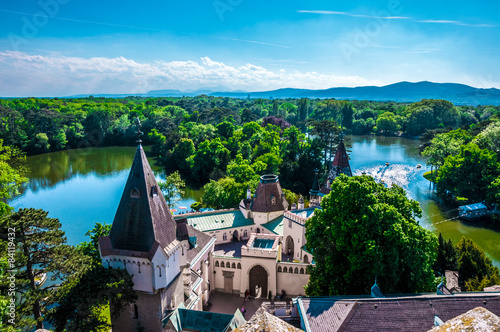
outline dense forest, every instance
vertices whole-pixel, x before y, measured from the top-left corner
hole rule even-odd
[[[120,99],[107,98],[47,99],[32,98],[0,100],[0,138],[5,146],[14,146],[30,155],[63,149],[118,145],[132,145],[137,140],[135,118],[141,119],[144,144],[150,145],[160,164],[169,171],[179,170],[184,179],[194,186],[206,185],[209,193],[204,200],[205,205],[215,207],[228,207],[236,205],[233,196],[242,197],[248,186],[254,189],[261,173],[278,173],[282,186],[295,193],[306,195],[313,182],[315,169],[319,169],[320,177],[325,177],[328,164],[334,154],[339,132],[354,134],[402,135],[412,137],[420,136],[428,141],[426,155],[430,156],[430,163],[437,167],[444,165],[445,157],[458,155],[460,148],[446,152],[434,142],[444,135],[451,135],[458,130],[466,131],[470,137],[459,142],[468,143],[490,123],[497,123],[500,111],[499,106],[455,106],[446,100],[424,100],[414,103],[351,101],[328,99],[237,99],[202,95],[197,97],[169,98],[149,98],[131,97]],[[444,192],[465,195],[452,190],[453,183],[443,180],[446,167],[440,167],[441,173],[437,180]],[[439,150],[438,163],[429,149]],[[487,143],[478,143],[479,148],[487,148]],[[292,202],[297,198],[286,192]],[[498,177],[494,171],[490,182]]]

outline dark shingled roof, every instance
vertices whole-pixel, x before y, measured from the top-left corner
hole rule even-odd
[[[282,211],[286,209],[285,204],[287,205],[286,201],[284,197],[282,197],[282,190],[279,181],[278,176],[270,174],[261,176],[260,182],[257,187],[254,198],[251,205],[251,210],[255,212],[267,212]]]
[[[352,173],[349,162],[349,158],[345,147],[343,138],[339,144],[338,143],[337,149],[330,171],[328,175],[327,182],[333,182],[338,175],[343,174],[348,176],[352,176]],[[321,189],[322,194],[328,194],[331,190],[325,185]]]
[[[213,238],[207,234],[204,233],[191,226],[187,225],[187,229],[189,237],[196,237],[196,247],[192,248],[190,248],[187,252],[187,259],[189,263],[192,263],[194,259],[207,245]]]
[[[137,149],[125,188],[114,219],[110,234],[111,244],[113,249],[117,249],[144,252],[149,252],[156,241],[161,247],[165,248],[176,239],[176,225],[171,214],[168,206],[159,188],[145,154],[140,144]]]
[[[387,332],[394,331],[427,331],[434,327],[434,319],[436,315],[443,321],[449,320],[477,307],[483,307],[495,314],[500,315],[500,294],[476,293],[465,294],[450,296],[427,295],[403,297],[394,297],[383,299],[369,299],[365,298],[349,299],[337,297],[325,298],[300,298],[301,302],[311,331],[339,331],[343,332],[374,331],[383,331]],[[351,304],[351,310],[345,312]]]

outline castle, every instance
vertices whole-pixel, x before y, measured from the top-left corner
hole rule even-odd
[[[187,309],[202,310],[209,300],[211,291],[217,291],[257,297],[272,298],[278,295],[296,296],[304,294],[304,287],[309,279],[307,267],[314,264],[314,257],[305,247],[305,222],[314,215],[315,207],[304,208],[303,200],[299,201],[298,208],[290,210],[276,175],[263,175],[253,197],[249,190],[237,209],[189,214],[173,217],[156,181],[139,140],[131,169],[109,235],[98,240],[103,267],[125,269],[133,276],[134,288],[138,296],[136,303],[131,305],[117,318],[112,320],[113,329],[120,331],[135,331],[139,324],[147,331],[165,331],[164,317],[180,306]],[[317,176],[312,190],[317,196],[310,198],[314,206],[319,204],[324,193],[320,191]]]

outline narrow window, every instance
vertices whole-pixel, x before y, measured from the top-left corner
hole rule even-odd
[[[241,269],[241,263],[238,263],[237,268],[240,269]]]
[[[234,262],[233,262],[231,266],[233,269],[237,267],[236,266]]]
[[[134,304],[134,319],[138,319],[139,315],[138,312],[138,308],[136,304]]]
[[[137,188],[133,188],[130,194],[130,197],[133,198],[140,198],[140,193],[138,189]]]
[[[304,268],[301,268],[300,270],[300,274],[304,274]]]
[[[158,266],[159,272],[159,277],[161,277],[161,267]]]
[[[282,269],[280,265],[278,268],[278,272],[282,272]]]
[[[287,267],[284,267],[283,272],[285,273],[289,272],[288,271]]]
[[[215,263],[215,267],[219,267],[219,263],[217,260]]]
[[[141,273],[141,267],[140,262],[137,263],[138,267],[138,272]]]
[[[227,239],[227,235],[225,232],[223,235],[223,241],[226,241]]]
[[[224,262],[221,262],[221,267],[225,267],[225,266]]]
[[[298,274],[298,268],[296,267],[294,271],[295,274]]]

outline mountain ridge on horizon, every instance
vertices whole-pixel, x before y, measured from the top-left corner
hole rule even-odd
[[[344,100],[361,100],[407,102],[415,102],[425,99],[442,99],[447,100],[457,105],[469,105],[473,106],[482,105],[500,105],[500,89],[492,88],[477,88],[459,83],[438,83],[427,81],[414,82],[403,81],[381,86],[335,87],[324,89],[283,88],[263,91],[213,91],[209,88],[201,88],[190,92],[173,89],[152,90],[142,94],[85,94],[69,96],[67,98],[83,97],[91,95],[97,97],[125,97],[133,95],[147,97],[193,97],[202,94],[221,97],[246,98],[277,98],[281,99],[288,98],[332,98]]]

